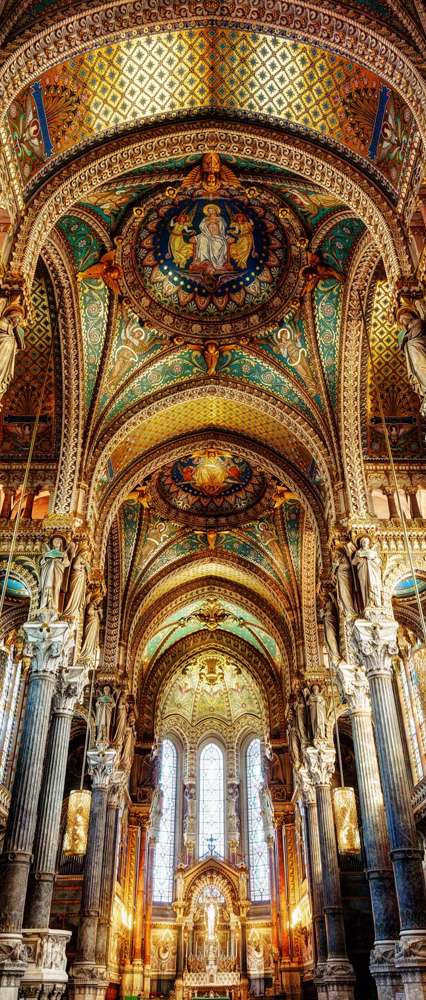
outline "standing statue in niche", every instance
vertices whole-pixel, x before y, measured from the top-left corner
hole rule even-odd
[[[64,611],[64,616],[73,620],[78,619],[84,603],[88,573],[90,568],[89,558],[89,546],[86,541],[82,541],[77,547],[73,549],[70,575]]]
[[[274,837],[274,812],[273,805],[269,789],[265,784],[262,784],[259,789],[259,793],[265,840],[267,841]]]
[[[67,551],[64,546],[64,540],[61,536],[57,535],[51,539],[50,544],[45,551],[40,563],[40,591],[39,610],[45,609],[59,614],[59,604],[60,592],[65,570],[70,564]]]
[[[314,742],[325,740],[327,735],[327,714],[326,703],[318,684],[313,684],[311,690],[309,697],[309,709],[312,733]]]
[[[375,545],[371,546],[370,538],[367,536],[362,536],[359,541],[358,547],[353,556],[352,563],[356,571],[360,597],[361,613],[365,612],[367,607],[371,607],[381,608],[383,600],[382,575],[381,559]]]
[[[99,642],[100,624],[102,615],[102,611],[100,606],[104,595],[99,591],[91,596],[87,605],[85,619],[83,635],[83,641],[80,653],[80,659],[91,660],[95,659],[99,648]]]
[[[287,730],[290,758],[292,763],[295,768],[298,768],[302,762],[300,741],[298,731],[295,707],[296,699],[295,693],[293,691],[288,704],[286,717],[287,719]]]
[[[112,693],[112,689],[110,685],[104,685],[96,701],[95,719],[96,739],[96,743],[102,743],[109,744],[110,740],[112,716],[115,708],[115,701]]]
[[[328,654],[332,665],[337,664],[341,658],[339,644],[339,620],[338,611],[333,593],[330,587],[323,589],[324,601],[319,617],[322,621],[324,630],[324,636]]]
[[[336,587],[336,594],[338,606],[343,615],[350,618],[356,617],[358,611],[357,607],[354,570],[351,561],[355,548],[352,542],[346,544],[338,539],[333,539],[332,572]]]
[[[420,296],[399,294],[399,304],[396,311],[396,319],[398,324],[405,331],[400,340],[400,348],[404,353],[409,379],[417,394],[424,398],[426,394],[426,319],[421,309],[420,302]]]
[[[2,294],[0,298],[0,398],[4,395],[14,376],[16,356],[17,351],[24,348],[24,330],[26,326],[25,312],[21,295],[16,295],[12,297]]]

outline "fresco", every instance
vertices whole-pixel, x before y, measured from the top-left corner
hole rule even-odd
[[[161,495],[172,505],[183,511],[211,516],[240,512],[252,506],[264,492],[266,484],[263,474],[259,471],[254,471],[250,465],[241,458],[223,451],[211,449],[205,451],[197,451],[179,460],[161,472],[158,479],[158,487]]]
[[[144,35],[88,50],[45,71],[11,103],[8,115],[9,133],[24,184],[28,182],[48,161],[87,142],[159,117],[192,114],[213,109],[283,124],[343,146],[364,159],[366,165],[375,164],[385,180],[397,189],[405,159],[409,155],[413,124],[411,113],[401,99],[375,74],[333,52],[271,33],[208,25],[155,33],[150,27]]]

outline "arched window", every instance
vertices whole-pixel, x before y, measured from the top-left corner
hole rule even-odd
[[[252,901],[270,900],[270,878],[267,846],[265,841],[259,790],[263,782],[260,740],[256,738],[251,741],[246,751],[247,801],[250,894]]]
[[[173,881],[175,854],[176,795],[177,791],[177,753],[174,744],[166,738],[162,744],[161,758],[160,785],[162,792],[162,811],[159,832],[155,847],[153,873],[153,900],[160,902],[172,902],[173,896]]]
[[[203,749],[200,755],[199,774],[199,858],[211,851],[224,858],[225,847],[224,824],[224,763],[223,754],[219,746],[215,743],[209,743]]]

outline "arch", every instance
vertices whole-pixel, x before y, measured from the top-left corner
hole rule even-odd
[[[382,254],[389,278],[394,281],[402,274],[411,274],[411,260],[404,235],[396,216],[383,196],[376,189],[374,200],[371,195],[372,183],[335,155],[323,149],[316,151],[310,142],[259,126],[207,123],[201,128],[186,124],[153,130],[135,141],[133,137],[112,142],[100,151],[96,149],[82,156],[82,167],[74,161],[51,180],[34,197],[17,234],[11,259],[11,267],[31,280],[38,256],[48,234],[60,217],[92,190],[123,172],[152,163],[161,163],[173,157],[204,152],[210,148],[224,154],[241,155],[284,168],[316,182],[346,204],[365,223]]]

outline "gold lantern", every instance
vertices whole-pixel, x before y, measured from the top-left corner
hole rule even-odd
[[[346,854],[344,853],[360,854],[360,839],[355,794],[353,787],[338,787],[333,789],[333,800],[335,823],[339,853]]]
[[[89,819],[91,800],[91,793],[89,790],[82,789],[71,791],[68,802],[67,820],[63,846],[63,852],[65,856],[74,855],[82,855],[86,854],[89,823]]]

